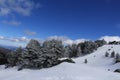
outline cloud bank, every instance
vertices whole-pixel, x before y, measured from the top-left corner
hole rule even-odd
[[[17,37],[19,38],[8,37],[0,36],[0,45],[13,46],[17,47],[20,46],[25,47],[27,43],[28,43],[30,39],[29,39],[25,37]]]
[[[1,22],[4,24],[16,26],[20,25],[21,23],[21,22],[13,20],[11,21],[9,21],[5,20]]]
[[[37,34],[38,33],[28,30],[26,30],[24,31],[26,35],[32,36]]]
[[[25,46],[29,42],[30,39],[26,37],[12,38],[11,37],[0,36],[0,40],[4,41],[6,45],[6,43],[9,44],[9,43],[6,42],[11,42],[11,45],[13,45],[14,44],[16,46],[17,45],[18,46],[22,45]],[[50,36],[50,37],[48,37],[46,40],[52,40],[52,39],[55,39],[55,40],[61,40],[63,42],[63,44],[65,44],[65,45],[72,45],[72,44],[77,44],[82,42],[89,41],[89,39],[76,39],[76,40],[73,40],[69,38],[64,36]],[[111,41],[120,41],[120,36],[103,36],[103,37],[99,38],[99,40],[103,40],[104,39],[106,42],[111,42]],[[44,40],[41,40],[40,38],[33,38],[41,42],[43,42]],[[0,43],[1,44],[1,43]],[[14,43],[15,43],[15,44]],[[23,44],[24,43],[24,44]]]
[[[7,20],[0,21],[1,22],[4,24],[15,26],[17,26],[23,23],[20,22],[22,21],[17,21],[13,19],[15,19],[17,15],[24,16],[30,16],[33,12],[35,10],[41,7],[40,3],[35,3],[35,1],[33,0],[0,0],[0,16],[2,17],[6,17],[6,16],[10,18],[12,20],[7,21]]]
[[[69,44],[69,45],[73,44],[77,44],[83,42],[88,41],[88,39],[78,39],[74,40],[67,38],[69,37],[61,36],[52,36],[47,39],[49,40],[53,39],[57,40],[60,40],[64,43],[62,44]]]
[[[0,36],[0,40],[2,40],[14,42],[28,42],[29,40],[29,39],[25,37],[15,38],[3,37],[5,36]]]
[[[0,15],[3,16],[12,14],[16,13],[24,16],[28,16],[32,13],[32,9],[33,11],[34,9],[39,7],[39,4],[34,2],[33,0],[0,0]]]

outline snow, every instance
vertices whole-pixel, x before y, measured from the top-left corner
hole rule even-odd
[[[24,69],[18,72],[16,67],[12,68],[4,69],[4,65],[0,66],[0,80],[120,80],[120,74],[118,73],[114,73],[113,71],[118,68],[120,68],[120,63],[116,64],[114,64],[114,59],[109,57],[104,57],[106,51],[111,52],[114,50],[115,52],[120,54],[120,45],[105,45],[105,46],[98,48],[98,50],[91,54],[86,56],[80,57],[73,60],[77,63],[73,64],[69,63],[63,63],[57,66],[51,68],[47,68],[39,70],[36,70]],[[84,64],[84,59],[87,59],[88,61],[88,63],[86,64]],[[108,49],[111,49],[111,51],[108,51]],[[107,70],[110,69],[110,71]]]
[[[104,36],[99,39],[102,40],[104,39],[107,43],[114,41],[120,41],[120,36]]]

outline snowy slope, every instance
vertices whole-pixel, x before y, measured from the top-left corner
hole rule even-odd
[[[104,36],[100,38],[100,40],[104,40],[108,43],[114,41],[120,41],[120,37],[118,36]]]
[[[84,59],[87,59],[88,60],[88,64],[86,64],[94,67],[105,68],[103,69],[108,68],[114,70],[117,68],[120,68],[120,65],[120,64],[118,63],[119,64],[114,64],[114,58],[109,57],[105,57],[106,50],[109,54],[110,57],[110,53],[114,51],[116,52],[114,53],[119,53],[120,55],[120,45],[105,45],[105,46],[98,48],[98,50],[91,54],[80,58],[79,59],[75,59],[77,63],[78,61],[79,64],[84,62]],[[111,51],[108,50],[109,48],[110,50]],[[118,67],[117,65],[118,65],[119,65]]]
[[[113,59],[114,61],[114,59],[107,57],[109,58],[104,57],[105,53],[108,49],[111,49],[111,53],[114,49],[114,51],[120,53],[120,45],[106,45],[104,46],[99,48],[98,50],[91,54],[86,56],[75,59],[73,60],[77,63],[73,64],[69,63],[63,63],[57,66],[50,68],[38,70],[33,70],[25,69],[21,71],[17,71],[17,68],[14,68],[4,69],[4,66],[0,66],[0,80],[120,80],[120,75],[119,73],[115,73],[112,71],[118,68],[120,68],[120,64],[118,63],[119,64],[114,64]],[[86,58],[88,59],[88,63],[86,64],[83,63]],[[110,71],[107,70],[110,69]],[[114,48],[111,48],[112,47]],[[94,57],[95,56],[97,57]]]

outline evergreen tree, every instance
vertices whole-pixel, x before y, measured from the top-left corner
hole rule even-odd
[[[104,45],[108,43],[103,39],[104,40],[96,40],[95,42],[98,46],[99,47],[100,47]]]
[[[95,51],[98,47],[98,45],[94,42],[90,41],[86,41],[83,43],[79,43],[78,45],[81,49],[81,53],[84,55],[89,54]]]
[[[109,53],[107,51],[105,54],[105,57],[109,57]]]
[[[22,49],[23,51],[22,47],[18,47],[15,51],[13,51],[7,55],[7,59],[9,66],[16,66],[19,58],[22,53]]]
[[[120,56],[117,52],[115,59],[119,59],[120,57]]]
[[[115,57],[115,53],[114,50],[111,54],[111,58],[114,58]]]
[[[80,46],[76,45],[77,44],[73,44],[71,45],[67,45],[65,48],[65,55],[66,53],[67,57],[72,58],[79,57],[81,54],[81,50]]]
[[[64,46],[63,47],[62,41],[53,39],[51,40],[46,40],[43,44],[43,48],[48,51],[52,51],[52,54],[56,55],[59,59],[60,58],[64,57],[65,53],[64,55],[65,51]]]
[[[87,58],[86,60],[85,58],[84,63],[87,64],[88,62]]]
[[[120,62],[120,56],[117,52],[115,59],[115,63],[116,63]]]
[[[3,65],[8,63],[7,59],[7,55],[11,52],[11,50],[4,48],[0,47],[0,65]]]
[[[20,57],[19,56],[19,60],[18,63],[17,63],[20,68],[18,69],[21,70],[23,68],[27,68],[38,69],[51,67],[59,63],[59,60],[58,59],[62,57],[63,57],[64,53],[64,48],[61,41],[55,40],[48,40],[44,42],[42,46],[40,46],[40,43],[36,40],[31,40],[28,44],[27,46],[23,51]]]
[[[17,65],[18,66],[22,69],[23,68],[41,68],[42,58],[45,58],[43,57],[42,56],[41,47],[39,42],[36,40],[32,40],[34,39],[30,40],[30,41],[26,47],[22,52],[23,53],[19,56],[18,60]]]
[[[69,59],[61,60],[58,58],[68,57],[72,58],[73,57],[78,57],[82,54],[87,54],[91,53],[95,50],[100,46],[104,44],[104,41],[96,41],[96,43],[91,41],[87,41],[82,43],[69,45],[66,46],[62,44],[62,41],[54,39],[44,41],[43,44],[39,43],[39,41],[35,40],[31,39],[33,40],[30,40],[26,47],[23,50],[20,46],[16,51],[11,52],[7,57],[7,60],[10,66],[18,66],[20,71],[22,68],[26,68],[37,69],[46,68],[54,66],[63,62],[70,62],[75,63]],[[86,64],[88,63],[87,59],[85,59],[84,63]],[[110,55],[106,52],[105,56],[107,57]],[[112,51],[111,56],[111,57],[115,56],[115,52],[114,55]]]

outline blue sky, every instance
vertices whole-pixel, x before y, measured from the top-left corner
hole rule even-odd
[[[110,36],[117,35],[115,36],[120,36],[120,4],[120,0],[0,0],[0,36],[4,37],[5,39],[4,43],[6,43],[7,40],[15,41],[22,38],[22,40],[19,40],[24,42],[28,38],[35,38],[44,40],[45,39],[51,36],[66,36],[74,40],[82,38],[91,39],[95,40],[102,36],[106,36],[106,35]]]

